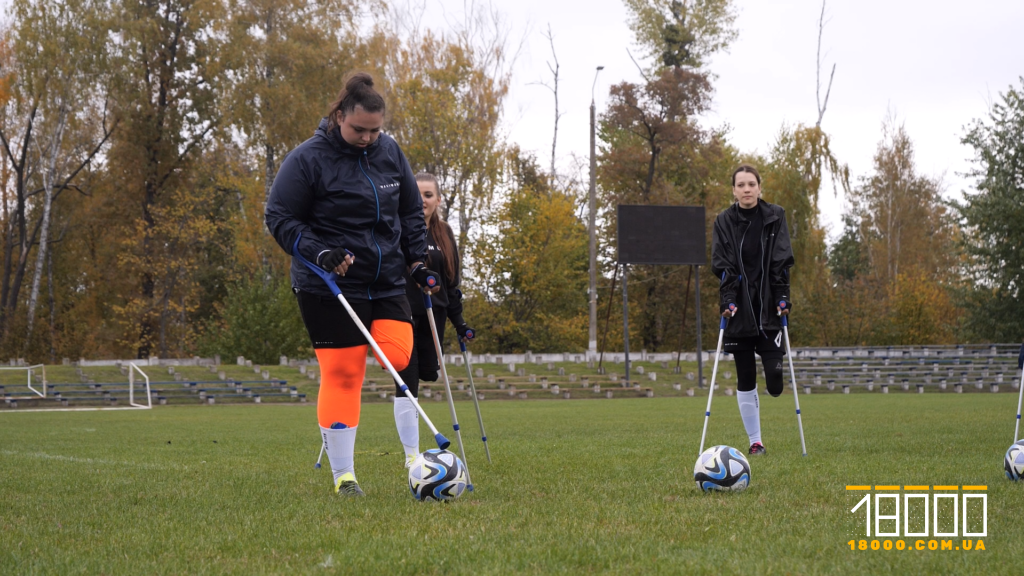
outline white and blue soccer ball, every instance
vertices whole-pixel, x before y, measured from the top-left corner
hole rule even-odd
[[[728,446],[720,445],[705,450],[698,458],[694,467],[694,479],[698,488],[706,492],[711,491],[742,491],[749,486],[751,477],[750,466],[748,461],[743,454],[736,449]]]
[[[1015,481],[1021,480],[1024,475],[1024,440],[1019,440],[1010,447],[1005,454],[1004,461],[1004,470],[1008,479]]]
[[[467,474],[465,464],[453,453],[447,450],[431,449],[420,454],[413,462],[409,470],[409,487],[414,497],[418,500],[448,501],[459,497],[467,487]]]

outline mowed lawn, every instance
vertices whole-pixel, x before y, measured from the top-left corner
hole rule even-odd
[[[1013,434],[1016,394],[894,394],[801,396],[809,457],[801,458],[791,395],[761,398],[764,440],[770,454],[752,460],[752,487],[738,494],[701,494],[692,481],[706,398],[513,401],[482,403],[494,462],[487,465],[471,402],[458,402],[475,490],[452,504],[418,503],[410,495],[390,405],[364,405],[357,444],[356,471],[368,497],[349,501],[332,494],[329,468],[314,470],[319,441],[313,405],[164,407],[150,411],[59,413],[0,413],[0,572],[7,574],[271,573],[408,574],[608,573],[852,574],[871,573],[1017,574],[1024,563],[1024,484],[1010,483],[1002,473],[1002,456]],[[987,485],[988,529],[984,551],[849,551],[850,534],[863,527],[865,518],[848,512],[862,495],[845,491],[848,484]],[[747,447],[734,397],[716,397],[707,443]],[[451,431],[446,405],[431,401],[424,404],[442,431]]]

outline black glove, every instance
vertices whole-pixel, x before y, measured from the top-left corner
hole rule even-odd
[[[720,315],[727,311],[731,309],[735,312],[736,308],[736,307],[735,303],[726,303],[724,304],[720,304]]]
[[[428,269],[423,263],[417,263],[414,268],[410,271],[410,275],[415,282],[422,288],[427,288],[432,289],[439,286],[440,275],[438,273]],[[432,280],[432,284],[428,279],[428,278]]]
[[[317,264],[322,268],[328,271],[332,271],[339,265],[344,262],[346,257],[353,254],[344,248],[335,248],[330,250],[326,250],[320,253],[317,258]]]
[[[456,324],[455,328],[460,340],[470,341],[475,338],[476,334],[475,330],[471,329],[464,321],[460,324]]]

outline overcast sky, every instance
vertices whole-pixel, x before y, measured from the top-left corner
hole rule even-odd
[[[918,169],[925,174],[943,179],[948,195],[957,195],[972,183],[959,175],[969,167],[970,149],[959,144],[966,124],[986,114],[991,103],[1024,73],[1024,43],[1020,27],[1024,20],[1024,0],[917,0],[830,1],[822,48],[824,65],[838,64],[823,127],[832,136],[835,151],[856,177],[868,174],[883,122],[890,110],[904,123],[915,144]],[[545,87],[529,84],[549,78],[550,48],[542,34],[550,23],[561,68],[560,106],[563,112],[557,149],[561,167],[569,169],[571,153],[586,158],[589,144],[588,109],[596,65],[603,65],[595,94],[599,114],[605,106],[609,85],[624,80],[637,81],[640,77],[626,51],[634,44],[622,0],[494,0],[493,6],[503,13],[524,44],[518,60],[505,118],[509,138],[537,154],[543,166],[549,164],[554,99]],[[730,141],[744,151],[766,152],[782,125],[816,121],[815,58],[820,0],[736,0],[738,37],[727,53],[717,56],[709,67],[716,74],[713,110],[703,120],[707,126],[730,125]],[[463,13],[463,0],[427,0],[426,24],[436,26]],[[836,235],[844,202],[827,191],[822,196],[823,219]]]

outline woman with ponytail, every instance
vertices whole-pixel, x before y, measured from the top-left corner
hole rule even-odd
[[[352,74],[311,138],[290,152],[282,163],[266,205],[265,218],[267,226],[281,247],[292,256],[291,277],[301,314],[320,365],[321,381],[317,405],[319,426],[334,477],[334,492],[348,496],[364,496],[354,474],[354,445],[360,413],[361,387],[365,376],[368,342],[322,280],[299,262],[292,250],[328,271],[339,274],[338,287],[392,364],[399,371],[408,366],[413,346],[412,318],[405,287],[408,280],[425,287],[427,276],[439,276],[426,268],[427,244],[422,202],[412,170],[397,143],[382,131],[385,103],[368,73]]]
[[[427,265],[439,274],[439,290],[432,295],[432,308],[440,342],[444,341],[446,319],[451,320],[460,340],[467,340],[471,331],[462,316],[463,307],[459,288],[460,282],[461,261],[452,229],[440,216],[438,209],[442,199],[436,177],[432,173],[420,172],[415,176],[423,203],[423,213],[427,227],[428,251]],[[422,292],[407,282],[407,294],[413,314],[414,338],[414,348],[408,367],[400,373],[404,382],[417,399],[419,380],[434,382],[438,379],[439,364],[423,298]],[[409,467],[419,452],[418,413],[410,400],[396,391],[394,407],[395,422],[406,456],[406,467]]]

